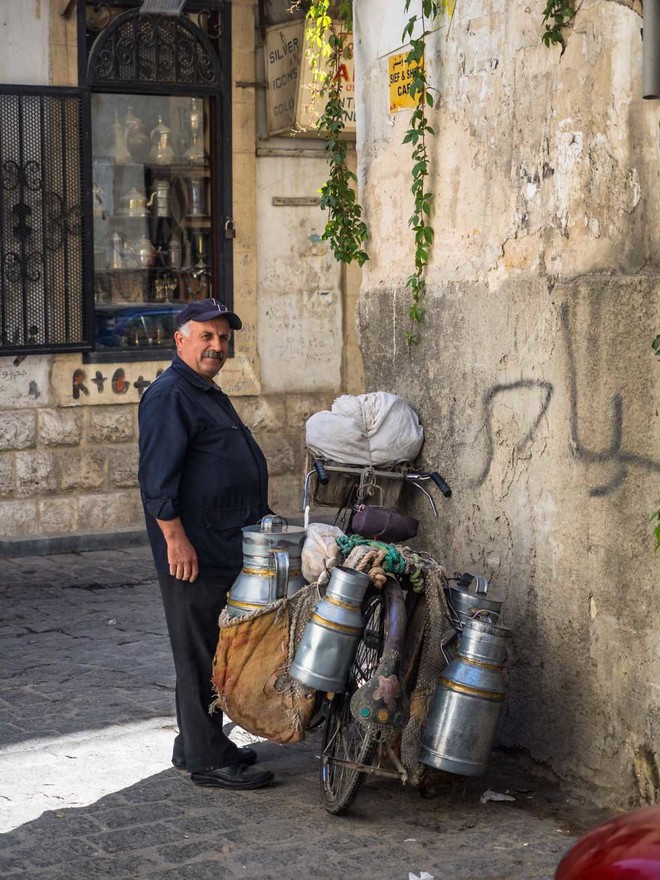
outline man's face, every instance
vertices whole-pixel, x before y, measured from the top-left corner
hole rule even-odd
[[[174,337],[179,357],[200,376],[210,381],[214,378],[223,367],[227,357],[231,335],[229,323],[225,318],[220,317],[204,322],[190,321],[191,330],[190,336],[184,336],[179,330],[175,332]]]

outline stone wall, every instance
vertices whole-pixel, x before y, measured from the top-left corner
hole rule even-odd
[[[33,386],[35,396],[12,409],[5,409],[0,420],[0,547],[5,554],[24,552],[36,547],[78,547],[101,546],[104,534],[116,541],[133,540],[143,529],[143,515],[137,485],[137,406],[133,404],[110,404],[58,406],[46,387]],[[235,398],[240,415],[252,430],[268,458],[271,480],[270,503],[274,510],[288,516],[301,513],[305,420],[312,412],[330,405],[333,396],[316,392]],[[9,370],[1,359],[0,377]],[[27,377],[16,376],[15,383]]]
[[[421,502],[413,507],[424,523],[418,540],[453,569],[485,573],[505,598],[505,621],[513,628],[509,697],[500,739],[506,744],[524,749],[562,778],[585,785],[598,800],[624,806],[660,800],[660,607],[657,601],[658,565],[650,518],[660,499],[660,365],[654,360],[650,342],[660,329],[660,104],[641,100],[640,9],[605,0],[580,3],[564,54],[541,45],[543,3],[460,2],[430,43],[426,61],[431,83],[437,87],[431,121],[437,133],[431,144],[436,240],[429,269],[425,317],[418,346],[408,353],[405,340],[409,297],[403,286],[412,269],[413,246],[406,222],[411,213],[409,147],[401,145],[411,111],[389,114],[387,57],[399,48],[406,19],[401,5],[364,0],[357,7],[358,112],[364,121],[358,138],[359,180],[372,240],[360,295],[359,336],[365,362],[367,388],[399,392],[419,411],[427,434],[422,463],[444,472],[455,492],[434,520]]]

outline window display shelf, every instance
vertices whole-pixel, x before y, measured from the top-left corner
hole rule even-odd
[[[217,257],[213,251],[216,212],[211,162],[210,98],[176,95],[129,95],[100,93],[93,95],[93,127],[95,134],[92,162],[94,246],[94,284],[97,353],[118,352],[146,352],[161,347],[170,348],[176,313],[185,302],[213,295],[214,278],[218,275]]]

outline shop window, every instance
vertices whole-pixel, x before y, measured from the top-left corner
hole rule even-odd
[[[204,3],[188,0],[181,15],[144,14],[138,0],[118,0],[114,3],[78,0],[79,89],[0,86],[0,355],[82,350],[88,360],[161,359],[168,356],[176,314],[186,301],[213,296],[233,305],[231,188],[230,75],[230,3],[219,0]]]
[[[214,296],[232,303],[229,123],[228,83],[224,82],[229,63],[228,7],[218,4],[214,12],[188,3],[182,16],[142,14],[137,4],[108,6],[88,2],[84,4],[85,79],[90,88],[93,243],[94,352],[89,359],[162,358],[171,346],[175,315],[186,301]]]

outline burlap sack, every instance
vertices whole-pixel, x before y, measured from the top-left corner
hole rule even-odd
[[[294,743],[302,740],[315,708],[316,692],[291,679],[288,673],[297,641],[297,634],[310,602],[314,603],[315,585],[310,585],[293,597],[280,600],[264,609],[242,617],[231,618],[224,610],[220,618],[220,634],[213,665],[213,682],[217,697],[214,705],[221,709],[230,719],[247,731],[279,743]]]

